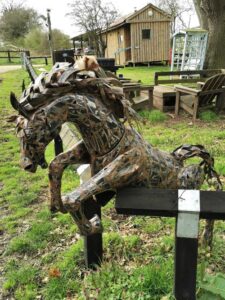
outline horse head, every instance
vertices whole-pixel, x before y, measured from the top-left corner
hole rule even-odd
[[[45,157],[45,151],[46,147],[59,133],[61,129],[61,124],[55,123],[48,123],[47,120],[45,110],[42,108],[32,113],[28,112],[21,107],[14,94],[11,94],[10,100],[13,107],[15,109],[19,112],[19,116],[15,116],[9,121],[16,121],[16,133],[20,140],[21,156],[20,164],[23,169],[32,173],[36,172],[38,165],[42,168],[47,168],[48,166]]]

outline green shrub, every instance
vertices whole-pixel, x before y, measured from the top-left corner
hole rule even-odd
[[[209,122],[209,121],[213,121],[219,119],[218,115],[214,112],[210,110],[206,110],[208,111],[201,112],[199,116],[201,120]]]

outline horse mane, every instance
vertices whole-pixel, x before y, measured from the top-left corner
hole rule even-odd
[[[129,101],[125,99],[121,85],[121,84],[117,78],[112,78],[107,76],[103,69],[99,68],[99,70],[94,72],[77,68],[66,63],[65,65],[61,64],[57,66],[54,66],[50,72],[44,72],[40,74],[34,82],[29,85],[27,89],[23,92],[19,101],[21,108],[29,114],[33,114],[40,108],[48,105],[57,99],[71,93],[86,93],[94,95],[100,99],[116,116],[124,121],[128,121],[131,126],[133,120],[138,121],[138,114],[132,109]],[[95,76],[93,78],[93,72]]]

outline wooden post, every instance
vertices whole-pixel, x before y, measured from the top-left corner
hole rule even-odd
[[[197,95],[195,96],[194,97],[194,101],[193,116],[193,122],[195,122],[197,118],[198,111],[199,101],[199,96]]]
[[[55,154],[56,156],[63,152],[63,143],[61,137],[58,135],[54,140],[54,144]]]
[[[90,236],[84,236],[84,252],[85,264],[87,268],[94,269],[94,270],[101,264],[102,258],[103,249],[102,242],[102,235],[100,232],[99,234],[95,234]],[[101,207],[99,203],[92,198],[89,199],[83,203],[83,210],[85,215],[89,220],[93,218],[96,214],[101,218]],[[81,184],[91,178],[91,170],[90,165],[86,164],[87,165],[81,165],[77,170],[78,175],[79,173],[80,178],[80,182]]]
[[[90,236],[84,236],[84,247],[85,263],[87,268],[95,269],[101,264],[103,252],[102,233],[99,234],[95,234]],[[101,208],[97,203],[97,202],[92,199],[90,199],[84,202],[84,212],[87,218],[90,219],[96,214],[101,218]]]
[[[174,290],[176,300],[196,300],[196,281],[197,265],[198,243],[198,239],[184,238],[180,238],[176,237],[175,246],[175,273]]]
[[[148,89],[149,103],[149,109],[152,110],[153,108],[153,88],[149,89],[151,88]]]
[[[175,286],[175,294],[176,300],[196,300],[196,283],[197,267],[198,245],[198,230],[199,224],[200,202],[200,191],[196,190],[178,190],[178,216],[176,219],[176,227],[175,250],[175,278],[174,282]]]
[[[48,65],[48,60],[47,56],[44,57],[45,61],[45,65]]]
[[[7,51],[8,55],[8,61],[11,62],[10,50]]]
[[[179,113],[179,110],[180,106],[179,108],[180,104],[180,95],[181,95],[180,91],[176,91],[176,95],[175,110],[175,116],[177,117]]]

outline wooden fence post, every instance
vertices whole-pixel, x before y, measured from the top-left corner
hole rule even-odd
[[[102,242],[102,233],[98,233],[100,234],[96,234],[88,236],[84,236],[84,252],[85,264],[87,268],[93,269],[95,270],[97,266],[101,264],[102,258],[103,249]],[[101,218],[101,208],[100,204],[92,198],[91,198],[87,200],[82,204],[82,208],[85,215],[89,220],[93,218],[96,214]],[[77,172],[80,177],[80,184],[84,183],[85,182],[91,178],[91,169],[89,164],[82,164],[77,170]]]
[[[61,138],[59,134],[54,140],[54,143],[55,155],[58,155],[63,152],[63,143]]]
[[[84,236],[84,247],[85,263],[87,268],[94,269],[94,270],[101,264],[103,252],[103,248],[102,235],[100,232],[99,234],[95,234],[90,236]],[[84,212],[87,218],[90,219],[96,214],[101,218],[101,208],[97,203],[97,202],[92,199],[90,199],[84,202]]]
[[[10,50],[7,51],[8,57],[8,61],[11,62]]]
[[[200,212],[200,190],[178,190],[178,215],[176,219],[176,227],[175,250],[175,296],[177,300],[196,300],[196,283],[197,267],[198,245],[198,232]]]

